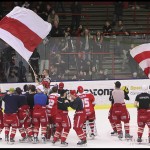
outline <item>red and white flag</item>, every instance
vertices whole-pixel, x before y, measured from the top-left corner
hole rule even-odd
[[[49,33],[52,27],[51,24],[45,21],[34,12],[32,10],[17,6],[0,21],[0,38],[2,39],[18,52],[27,62],[35,49]]]
[[[130,51],[131,56],[134,58],[134,59],[139,65],[147,76],[148,77],[150,77],[150,43],[145,43],[147,44],[144,44],[137,46],[131,50]]]

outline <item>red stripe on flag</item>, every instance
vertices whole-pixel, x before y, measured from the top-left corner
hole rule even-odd
[[[23,42],[25,48],[32,52],[33,52],[36,47],[41,43],[42,39],[42,38],[37,35],[36,33],[31,30],[25,25],[16,19],[10,18],[6,16],[0,21],[0,28],[1,28],[9,32],[14,36]]]
[[[146,74],[147,78],[150,72],[150,67],[148,67],[144,69],[144,73]]]
[[[135,56],[134,59],[137,60],[135,61],[139,63],[146,59],[150,58],[150,51],[147,51],[140,53]]]

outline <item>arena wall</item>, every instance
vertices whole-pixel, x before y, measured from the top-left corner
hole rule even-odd
[[[109,96],[111,91],[114,89],[114,84],[116,80],[103,80],[98,81],[80,81],[64,82],[65,86],[64,88],[67,89],[71,90],[74,89],[76,90],[79,85],[83,86],[85,89],[85,91],[89,91],[93,93],[96,99],[96,108],[100,109],[101,108],[109,108],[110,106]],[[130,100],[127,100],[125,101],[128,107],[133,107],[133,104],[136,96],[141,90],[142,85],[146,85],[148,89],[148,92],[150,92],[150,80],[148,79],[141,79],[139,80],[135,79],[133,80],[120,80],[122,86],[127,86],[129,90],[129,94]],[[20,87],[23,89],[23,86],[26,84],[33,84],[38,85],[35,83],[9,83],[5,84],[0,84],[0,89],[1,87],[2,92],[4,92],[10,88],[11,87],[15,87],[13,88]],[[51,85],[51,87],[56,84],[59,84],[59,82],[52,82]]]

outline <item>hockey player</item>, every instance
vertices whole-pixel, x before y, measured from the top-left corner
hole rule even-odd
[[[34,100],[34,96],[36,93],[36,86],[34,85],[30,85],[29,91],[27,95],[26,93],[27,101],[27,103],[29,107],[29,112],[30,116],[28,115],[30,117],[31,121],[30,127],[28,128],[29,132],[33,133],[33,114]],[[32,142],[33,141],[33,137],[32,136],[34,135],[31,134],[27,136],[29,137],[28,138],[29,142]]]
[[[112,118],[116,125],[117,132],[118,134],[118,138],[121,139],[123,138],[122,126],[121,121],[124,122],[125,136],[126,139],[130,139],[133,137],[130,134],[130,129],[129,125],[130,117],[129,112],[127,110],[124,100],[125,95],[123,90],[120,89],[121,85],[122,84],[118,81],[116,82],[115,83],[115,88],[112,92],[112,96],[114,100],[114,102],[112,112]]]
[[[20,124],[18,128],[19,128],[19,132],[21,133],[22,139],[19,139],[20,142],[25,143],[23,142],[28,142],[28,137],[31,138],[33,137],[33,133],[31,127],[31,120],[29,106],[27,103],[27,98],[26,96],[22,94],[22,91],[20,87],[17,87],[15,91],[16,91],[16,93],[18,96],[18,116]]]
[[[0,91],[0,135],[4,127],[3,121],[3,117],[2,104],[2,100],[5,94],[1,92],[1,88]],[[2,140],[1,136],[0,139],[1,140]]]
[[[111,102],[111,106],[109,110],[108,118],[110,123],[113,130],[111,133],[111,135],[117,135],[117,131],[115,123],[112,117],[112,112],[114,101],[112,94],[111,92],[109,98],[109,99]],[[129,90],[126,86],[122,86],[121,88],[124,92],[124,97],[125,95],[124,99],[126,100],[129,100],[129,95],[128,97]]]
[[[48,103],[48,97],[47,95],[42,92],[44,92],[44,88],[43,85],[39,85],[35,88],[37,89],[37,94],[34,95],[34,101],[33,116],[33,124],[34,128],[33,130],[34,134],[34,138],[33,142],[34,144],[38,143],[38,137],[40,125],[41,125],[41,131],[42,143],[45,143],[46,141],[46,129],[48,120],[46,110],[46,106]]]
[[[58,86],[58,94],[60,94],[63,89],[64,91],[64,83],[62,82],[60,82]]]
[[[35,80],[38,84],[42,84],[44,88],[44,92],[45,94],[49,94],[50,88],[51,79],[49,75],[49,70],[48,69],[44,69],[42,75],[42,81],[40,82],[38,81],[38,77],[39,76],[35,75],[36,79]]]
[[[148,131],[148,141],[150,144],[150,94],[146,93],[148,92],[148,87],[145,85],[143,85],[142,88],[142,92],[136,96],[134,104],[135,107],[137,107],[137,117],[138,131],[137,133],[138,137],[137,142],[142,142],[142,137],[145,126],[146,125],[147,125],[149,130]]]
[[[33,116],[32,118],[33,114],[34,100],[34,96],[36,93],[36,86],[34,85],[30,85],[29,93],[26,95],[27,99],[27,103],[29,106],[30,113],[28,114],[30,114],[31,122],[31,128],[33,131],[33,118],[32,120]]]
[[[47,94],[48,94],[50,90],[50,87],[51,79],[49,75],[49,70],[48,69],[44,69],[43,72],[43,74],[42,74],[44,77],[41,83],[44,87],[45,90],[43,91]]]
[[[60,82],[58,86],[58,94],[62,93],[60,92],[63,91],[67,92],[69,90],[65,89],[64,88],[64,83],[62,82]]]
[[[5,142],[6,140],[9,144],[9,141],[11,145],[12,144],[16,141],[14,140],[16,133],[16,131],[19,125],[19,121],[17,113],[18,111],[18,101],[15,94],[14,93],[15,89],[14,91],[14,88],[10,88],[8,92],[4,97],[3,100],[5,104],[4,111],[4,119],[3,117],[4,121],[3,119],[5,130]],[[10,140],[9,137],[10,127],[12,127],[10,136]]]
[[[78,142],[77,145],[85,145],[87,142],[86,135],[84,131],[83,132],[83,127],[84,123],[86,120],[86,114],[84,110],[83,102],[82,101],[77,94],[75,90],[70,90],[70,98],[71,96],[70,102],[71,100],[70,105],[70,107],[76,110],[75,112],[74,119],[73,129],[75,130],[77,135],[81,141]]]
[[[69,143],[65,142],[68,136],[71,126],[70,117],[69,119],[68,112],[68,107],[70,106],[69,103],[70,103],[68,99],[66,99],[67,95],[66,91],[64,90],[63,89],[60,93],[60,97],[59,95],[57,102],[57,106],[58,110],[57,108],[56,123],[56,130],[54,135],[53,142],[52,141],[53,145],[57,140],[58,142],[59,137],[61,140],[61,145],[64,146],[68,146],[68,144]]]
[[[49,138],[54,135],[55,129],[55,122],[57,111],[57,100],[60,95],[58,93],[58,85],[54,85],[52,88],[52,89],[51,93],[52,92],[48,97],[48,105],[46,106],[47,108],[48,121],[47,128],[47,139],[51,139]]]
[[[111,100],[111,106],[109,110],[108,117],[110,123],[113,130],[111,133],[111,135],[117,135],[117,129],[115,123],[115,122],[112,117],[112,113],[114,101],[112,94],[113,93],[110,93],[109,100],[110,102]]]
[[[83,129],[86,134],[87,134],[86,131],[87,129],[86,128],[87,122],[90,129],[90,135],[91,139],[95,139],[94,138],[96,134],[95,131],[96,131],[95,127],[96,129],[95,121],[96,117],[95,116],[95,108],[94,110],[95,104],[95,98],[93,94],[89,92],[84,92],[84,90],[82,86],[78,86],[77,88],[78,94],[79,92],[78,96],[82,99],[84,105],[84,109],[86,113],[86,122],[84,124]]]

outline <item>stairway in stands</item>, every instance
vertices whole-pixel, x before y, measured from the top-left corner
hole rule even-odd
[[[102,31],[103,26],[105,22],[107,19],[111,22],[113,19],[114,6],[112,5],[108,5],[101,3],[91,2],[87,2],[83,4],[82,5],[83,9],[82,10],[81,23],[84,27],[88,27],[90,30],[92,35],[94,35],[98,29],[99,30]],[[144,6],[141,5],[140,9],[136,9],[136,11],[130,7],[131,8],[124,9],[123,18],[125,27],[128,31],[133,32],[147,32],[149,25],[147,24],[148,22],[148,14],[149,10],[148,9],[144,9]],[[104,56],[104,60],[102,63],[104,69],[107,69],[109,74],[112,75],[112,72],[116,79],[131,78],[132,76],[128,66],[126,65],[125,64],[125,69],[122,68],[122,65],[123,55],[119,56],[121,57],[115,56],[114,57],[114,71],[112,71],[112,55],[108,56]],[[66,19],[60,19],[60,25],[64,28],[70,25],[71,23],[71,16],[69,15],[68,14]],[[66,11],[66,13],[70,13],[70,8],[71,2],[64,2],[64,6]],[[110,47],[109,51],[112,52],[114,51],[115,43],[116,45],[115,40],[113,42],[113,37],[110,41]]]
[[[102,31],[102,28],[104,24],[107,19],[111,21],[112,21],[113,17],[114,7],[113,5],[108,5],[109,2],[96,2],[90,1],[88,2],[81,2],[82,4],[83,9],[82,10],[81,23],[84,27],[88,27],[90,30],[92,35],[94,35],[98,29],[99,30]],[[142,4],[140,9],[136,9],[136,11],[130,7],[131,8],[124,9],[123,18],[125,27],[128,31],[133,32],[147,32],[150,27],[150,26],[148,23],[148,17],[149,11],[148,9],[144,9],[144,5],[143,7]],[[125,78],[131,77],[131,72],[130,74],[128,67],[125,71],[122,71],[122,64],[119,62],[123,59],[122,55],[121,57],[117,57],[117,56],[113,59],[115,59],[114,63],[115,71],[114,73],[116,78],[120,78],[127,77]],[[67,18],[65,19],[60,18],[60,25],[63,29],[68,26],[70,26],[71,22],[70,7],[72,2],[66,1],[68,2],[63,2],[64,6],[65,9],[67,14]],[[111,55],[106,57],[104,57],[103,66],[104,69],[108,69],[110,74],[112,74],[112,67],[111,69],[112,63],[112,57]],[[114,49],[116,43],[112,39],[110,42],[110,47],[109,51],[113,53]],[[52,5],[53,6],[55,2],[50,2]]]
[[[111,22],[113,18],[114,6],[112,5],[106,5],[94,2],[81,2],[83,3],[82,6],[83,7],[82,12],[83,16],[81,18],[81,24],[87,27],[87,25],[93,34],[97,31],[95,30],[102,30],[102,28],[106,20],[109,19]],[[147,31],[148,26],[147,23],[148,13],[149,11],[150,10],[142,8],[145,7],[141,5],[140,9],[136,9],[136,11],[130,7],[131,8],[124,9],[124,13],[123,18],[126,29],[132,32],[143,31],[141,32]],[[60,24],[63,28],[70,25],[71,23],[71,15],[67,14],[70,13],[70,8],[71,2],[63,2],[67,15],[67,19],[60,19]],[[86,16],[87,14],[88,16],[88,17]]]

